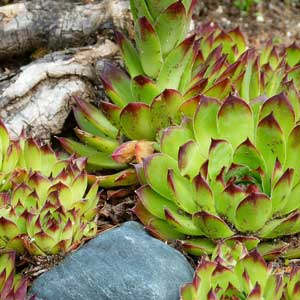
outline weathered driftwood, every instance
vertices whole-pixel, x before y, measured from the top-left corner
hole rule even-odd
[[[102,59],[115,55],[118,49],[115,44],[108,40],[102,44],[90,47],[71,49],[46,55],[44,58],[37,60],[21,69],[19,74],[10,79],[0,80],[0,116],[4,121],[13,135],[18,135],[21,131],[23,127],[34,136],[38,136],[44,139],[48,139],[51,134],[56,134],[60,132],[67,117],[70,111],[72,102],[72,95],[78,95],[87,100],[93,100],[95,96],[95,85],[99,85],[98,76],[95,68]]]
[[[88,4],[83,4],[83,1],[65,0],[56,1],[52,0],[32,0],[14,4],[8,5],[0,7],[0,60],[13,55],[18,55],[33,51],[39,48],[47,48],[53,50],[65,49],[71,47],[77,47],[91,44],[91,36],[97,32],[100,28],[112,22],[115,27],[130,27],[129,0],[95,0]]]

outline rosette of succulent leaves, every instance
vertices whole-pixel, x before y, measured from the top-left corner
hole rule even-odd
[[[271,264],[267,264],[263,258],[257,250],[248,251],[242,243],[237,242],[233,243],[227,243],[219,244],[209,260],[208,256],[202,258],[195,272],[193,282],[185,285],[180,290],[181,296],[181,300],[250,300],[297,300],[300,296],[300,292],[299,288],[300,280],[300,268],[293,266],[289,275],[284,274],[283,270],[274,268]]]
[[[293,98],[298,98],[299,76],[299,49],[294,45],[287,48],[281,48],[270,43],[260,52],[248,48],[244,37],[239,29],[226,32],[215,25],[206,24],[188,34],[192,14],[196,1],[156,1],[132,0],[131,5],[135,28],[135,41],[131,42],[124,34],[117,32],[116,36],[123,58],[125,69],[107,63],[100,76],[107,95],[112,102],[102,101],[99,109],[81,99],[77,99],[77,105],[73,108],[78,127],[74,130],[80,142],[66,138],[58,138],[67,152],[87,157],[89,171],[108,170],[119,170],[111,176],[99,176],[100,185],[106,187],[137,184],[137,178],[129,163],[139,162],[157,149],[156,138],[166,126],[180,123],[182,115],[191,116],[199,103],[201,95],[217,98],[222,101],[234,92],[248,102],[260,97],[270,97],[287,90]],[[96,176],[90,178],[95,180]]]
[[[63,254],[75,248],[80,244],[83,238],[88,238],[95,235],[97,230],[96,223],[99,195],[97,181],[88,189],[88,178],[85,168],[87,159],[71,157],[62,161],[48,145],[40,146],[35,139],[27,139],[22,136],[17,140],[11,140],[3,123],[0,123],[0,174],[1,178],[0,193],[0,248],[14,250],[19,254],[26,252],[32,255],[40,255]]]
[[[290,248],[289,242],[284,242],[283,238],[300,232],[299,190],[300,184],[300,164],[299,155],[300,151],[299,98],[297,90],[291,89],[271,97],[249,100],[232,95],[224,99],[219,99],[202,95],[198,104],[195,108],[191,118],[184,118],[181,125],[172,126],[164,130],[160,142],[160,153],[154,154],[144,159],[142,164],[136,165],[142,187],[137,190],[139,202],[136,208],[136,213],[144,224],[157,235],[163,238],[174,238],[182,240],[187,251],[195,254],[210,253],[214,248],[215,241],[222,239],[234,239],[240,235],[247,241],[249,249],[255,247],[261,240],[260,250],[264,256],[272,257],[281,254],[289,248],[285,255],[290,257],[299,255],[298,247]]]

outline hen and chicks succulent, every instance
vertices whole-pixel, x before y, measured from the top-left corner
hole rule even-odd
[[[300,271],[295,267],[288,278],[267,265],[262,256],[270,260],[278,256],[300,257],[299,249],[290,247],[287,239],[283,238],[300,232],[300,160],[297,154],[300,150],[300,64],[300,49],[295,45],[285,48],[268,43],[262,51],[248,48],[243,34],[237,29],[227,32],[215,25],[205,24],[194,30],[193,35],[187,35],[196,0],[179,1],[130,0],[135,30],[135,44],[119,31],[116,36],[123,58],[125,69],[107,63],[100,77],[105,91],[111,102],[102,101],[99,109],[77,97],[73,112],[79,127],[74,130],[80,142],[66,138],[58,138],[65,150],[74,155],[67,159],[60,159],[49,146],[40,146],[37,141],[22,137],[15,141],[10,140],[5,126],[0,123],[0,247],[9,250],[0,257],[0,299],[23,299],[26,282],[17,276],[14,281],[13,252],[22,253],[26,251],[32,255],[48,255],[67,252],[76,248],[81,241],[96,234],[97,207],[99,199],[98,188],[142,184],[136,192],[138,199],[134,212],[150,231],[159,238],[180,240],[184,250],[195,255],[211,254],[211,258],[203,257],[196,271],[194,282],[181,289],[182,300],[276,299],[293,300],[299,296]],[[109,175],[87,175],[87,171],[111,170],[119,172]],[[88,181],[95,183],[88,189]],[[135,169],[129,166],[135,162]]]
[[[181,300],[276,300],[294,300],[299,298],[300,294],[299,286],[300,282],[300,269],[294,266],[289,275],[285,275],[283,271],[279,272],[270,264],[266,263],[261,255],[255,250],[248,252],[243,244],[238,242],[229,244],[224,243],[219,245],[210,258],[206,257],[202,258],[195,272],[193,282],[185,285],[181,288]]]
[[[0,134],[2,163],[1,174],[2,180],[0,188],[0,248],[13,249],[20,253],[26,250],[33,255],[41,255],[61,253],[67,252],[78,243],[84,236],[88,237],[95,235],[96,231],[95,217],[97,213],[97,207],[99,198],[97,182],[88,190],[88,178],[85,168],[87,159],[71,157],[65,160],[59,159],[49,145],[39,146],[37,141],[25,138],[21,136],[19,140],[11,141],[5,126],[1,123],[1,134]]]
[[[260,54],[254,49],[247,49],[246,40],[239,29],[226,32],[217,26],[209,23],[198,27],[191,36],[186,37],[189,27],[195,1],[131,1],[131,9],[134,15],[135,39],[134,45],[123,33],[115,33],[123,59],[126,70],[110,63],[106,64],[100,76],[105,91],[111,102],[101,101],[100,109],[77,98],[74,114],[79,127],[74,130],[80,142],[65,138],[60,138],[61,144],[68,152],[87,157],[89,169],[94,171],[107,169],[114,170],[124,170],[113,176],[101,178],[104,186],[127,185],[137,183],[132,171],[128,166],[128,162],[138,161],[140,148],[136,149],[133,145],[138,141],[148,141],[147,145],[142,144],[142,149],[147,148],[142,158],[149,154],[149,149],[165,127],[175,124],[179,124],[183,115],[191,117],[200,100],[200,94],[223,100],[231,94],[236,93],[248,102],[262,95],[271,97],[288,89],[295,99],[299,85],[298,47],[290,47],[283,49],[268,43]],[[129,150],[125,147],[120,147],[124,141],[133,140]],[[153,145],[152,152],[157,148]]]

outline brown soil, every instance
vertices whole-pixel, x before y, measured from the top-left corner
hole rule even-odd
[[[242,29],[249,41],[250,45],[258,47],[262,44],[266,43],[270,38],[273,38],[275,42],[279,42],[288,45],[295,41],[296,41],[300,44],[300,0],[276,0],[262,1],[258,4],[253,4],[249,12],[245,12],[235,7],[233,0],[205,0],[199,2],[197,13],[195,17],[197,21],[205,22],[210,21],[220,24],[225,29],[231,29],[238,26]]]

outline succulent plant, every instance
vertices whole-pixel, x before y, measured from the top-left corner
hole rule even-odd
[[[15,274],[15,252],[11,251],[2,251],[0,254],[0,300],[25,300],[27,288],[27,280],[22,278],[21,274]]]
[[[88,157],[89,170],[96,171],[105,169],[120,170],[118,174],[98,178],[102,187],[132,185],[138,183],[134,173],[127,163],[138,161],[139,152],[132,148],[129,156],[122,161],[120,153],[129,149],[121,145],[129,139],[133,141],[132,145],[140,141],[154,141],[163,129],[172,124],[179,124],[182,115],[192,117],[202,94],[223,100],[233,92],[239,94],[243,99],[250,101],[264,95],[271,97],[283,91],[290,90],[298,97],[297,89],[300,85],[297,56],[298,52],[296,45],[281,50],[269,42],[260,54],[253,49],[247,49],[246,41],[239,28],[226,32],[216,25],[208,23],[197,28],[194,35],[186,36],[190,23],[191,15],[196,1],[157,1],[133,0],[131,6],[135,27],[135,45],[124,34],[117,32],[116,36],[123,58],[126,70],[109,63],[106,64],[100,77],[107,95],[112,102],[101,101],[100,109],[77,98],[74,114],[79,127],[74,130],[80,142],[65,138],[60,138],[61,143],[67,152]],[[115,152],[120,156],[114,162],[112,158],[116,157]],[[95,181],[96,176],[89,177]],[[287,83],[287,79],[294,80]]]
[[[164,87],[168,72],[176,59],[179,64],[176,69],[180,74],[185,67],[186,62],[178,61],[179,55],[184,60],[188,60],[187,53],[181,52],[179,47],[175,52],[174,49],[185,39],[190,26],[190,21],[196,1],[192,0],[180,1],[169,0],[161,1],[154,1],[135,0],[130,1],[132,14],[134,19],[136,38],[136,49],[132,44],[123,34],[117,32],[117,37],[124,59],[125,64],[130,75],[133,78],[139,75],[145,75],[151,78],[157,79],[158,85]],[[178,77],[173,74],[173,78]],[[152,62],[149,65],[149,60]]]
[[[21,153],[21,148],[19,142],[10,140],[8,132],[3,122],[0,119],[0,176],[1,182],[0,189],[1,191],[1,186],[6,184],[8,174],[14,170],[17,165],[18,164]]]
[[[188,14],[186,14],[186,6],[180,1],[174,2],[159,15],[159,19],[167,19],[162,23],[155,20],[151,31],[146,17],[136,19],[136,47],[121,33],[116,34],[126,68],[128,72],[110,63],[106,63],[100,77],[107,95],[113,103],[102,101],[100,107],[104,114],[115,127],[114,131],[115,135],[119,128],[128,139],[141,139],[154,140],[159,129],[164,128],[166,124],[178,121],[178,109],[186,101],[204,91],[207,84],[207,78],[217,71],[221,74],[220,58],[226,67],[230,64],[226,55],[230,53],[231,60],[235,61],[246,48],[246,42],[241,32],[237,29],[228,33],[218,30],[214,31],[215,36],[211,42],[212,34],[206,38],[205,34],[212,33],[208,30],[203,30],[200,41],[198,35],[191,35],[184,39],[178,39],[180,35],[171,33],[176,27],[176,34],[179,28],[184,28],[184,33],[189,26],[190,15],[195,4],[193,0],[189,5]],[[79,126],[82,130],[95,131],[85,126],[93,124],[100,128],[103,134],[111,134],[102,129],[103,116],[96,116],[96,109],[89,105],[89,112],[80,101],[75,109],[74,113]],[[154,41],[150,39],[152,35],[159,35],[160,31],[173,37],[169,39],[156,37],[161,45],[158,49],[163,49],[165,45],[169,49],[167,53],[162,55],[162,61],[156,60]],[[146,69],[150,65],[158,70],[154,75]],[[149,51],[143,51],[145,47],[149,47]],[[147,53],[149,55],[144,58],[143,53]],[[141,37],[139,32],[143,33],[145,37]],[[209,51],[207,55],[201,52]],[[209,93],[217,92],[213,89]],[[130,126],[133,122],[137,126]],[[172,46],[167,46],[170,41]]]
[[[232,94],[222,102],[214,98],[202,96],[192,119],[185,118],[181,126],[168,127],[162,135],[160,143],[161,153],[149,156],[137,168],[138,177],[143,186],[136,191],[140,202],[135,210],[140,219],[152,232],[161,237],[182,239],[194,237],[183,242],[184,248],[195,254],[212,251],[214,246],[209,240],[231,238],[239,234],[253,241],[250,248],[257,244],[257,238],[264,240],[263,246],[266,256],[285,250],[287,245],[281,241],[274,245],[266,243],[268,239],[276,239],[286,235],[291,235],[300,232],[300,215],[298,198],[300,183],[300,162],[297,154],[300,148],[299,109],[299,97],[289,99],[284,92],[267,99],[261,98],[250,103]],[[253,235],[256,239],[252,240],[249,235]],[[209,239],[200,239],[201,236]]]
[[[39,145],[38,141],[31,138],[27,138],[23,132],[17,140],[10,139],[8,131],[3,122],[0,119],[0,176],[1,182],[0,187],[0,191],[6,190],[11,187],[11,182],[10,178],[13,172],[21,168],[24,171],[40,171],[44,176],[49,176],[53,167],[58,160],[54,152],[49,145]]]
[[[257,250],[253,250],[249,253],[243,244],[239,243],[227,244],[219,244],[211,259],[203,256],[196,270],[193,282],[185,285],[181,288],[181,300],[278,300],[295,300],[299,298],[300,271],[299,267],[292,267],[290,275],[286,276],[283,270],[273,268],[271,264],[267,264]]]
[[[84,238],[96,234],[96,225],[94,221],[97,211],[99,197],[98,190],[99,185],[97,179],[88,191],[88,176],[85,170],[87,159],[71,157],[65,160],[59,159],[49,145],[40,146],[36,140],[21,135],[19,139],[14,141],[10,139],[5,125],[1,121],[0,126],[1,183],[0,188],[0,248],[14,249],[21,253],[26,249],[32,254],[42,255],[68,251]]]
[[[120,32],[115,33],[120,47],[128,73],[112,64],[107,63],[101,75],[101,79],[106,93],[113,103],[101,102],[102,111],[79,99],[73,113],[80,129],[75,129],[76,136],[86,145],[67,139],[60,139],[64,148],[69,152],[88,157],[89,167],[94,170],[109,169],[125,169],[124,164],[114,162],[111,158],[111,154],[116,150],[120,153],[119,145],[125,140],[119,134],[120,129],[125,136],[132,140],[155,140],[157,128],[162,126],[162,121],[170,124],[169,119],[174,115],[179,104],[183,101],[183,97],[178,92],[171,89],[177,88],[186,81],[185,77],[189,78],[190,68],[195,56],[195,36],[185,39],[186,33],[189,28],[190,20],[195,1],[151,1],[137,0],[131,2],[131,8],[134,18],[136,37],[136,45],[132,44],[128,38]],[[166,88],[170,89],[153,107],[150,112],[150,103]],[[167,106],[168,116],[164,116],[164,121],[159,120],[162,118],[161,109],[162,105]],[[127,171],[122,176],[127,178]],[[156,120],[151,120],[152,116]],[[119,182],[118,185],[125,184]]]
[[[205,89],[199,92],[204,95],[223,99],[233,92],[238,93],[243,99],[250,101],[260,96],[266,95],[267,97],[271,97],[285,90],[284,83],[288,80],[292,80],[297,90],[300,88],[298,77],[299,71],[299,48],[294,44],[286,48],[275,45],[270,40],[260,52],[252,48],[248,49],[245,39],[238,28],[230,32],[226,32],[217,25],[212,23],[207,23],[200,26],[197,30],[199,36],[201,37],[199,50],[197,58],[193,66],[193,75],[191,83],[194,85],[197,80],[208,80]]]
[[[283,83],[287,77],[294,80],[294,84],[298,87],[297,77],[299,72],[297,67],[291,69],[285,61],[285,51],[279,54],[277,48],[268,44],[259,56],[254,49],[246,50],[245,40],[241,32],[237,29],[227,33],[216,27],[203,26],[199,32],[200,39],[197,43],[194,36],[187,38],[179,47],[188,47],[194,61],[185,68],[189,70],[187,75],[179,78],[184,79],[181,84],[163,83],[159,89],[158,79],[139,75],[132,78],[123,70],[111,64],[106,64],[102,74],[102,79],[106,91],[113,103],[101,101],[101,108],[104,114],[93,106],[78,100],[74,112],[78,124],[81,129],[75,131],[81,141],[92,147],[104,152],[112,153],[119,145],[117,138],[119,128],[130,139],[143,139],[154,140],[157,132],[167,124],[178,122],[178,113],[189,114],[189,109],[200,101],[197,97],[201,94],[222,99],[226,98],[231,92],[236,92],[248,101],[265,94],[270,97],[286,89]],[[76,149],[75,143],[72,148],[79,152],[81,148]],[[123,57],[126,63],[126,52]],[[288,61],[292,61],[291,57]]]
[[[68,251],[79,243],[83,237],[88,237],[96,234],[96,226],[94,219],[97,213],[97,206],[99,198],[98,189],[98,181],[87,191],[88,177],[84,170],[85,166],[85,160],[71,158],[67,160],[57,160],[48,176],[43,175],[38,171],[27,171],[23,169],[17,169],[11,174],[10,178],[11,186],[9,190],[1,193],[0,210],[0,246],[5,248],[12,249],[22,252],[26,249],[32,254],[37,255],[64,253]]]
[[[137,180],[133,169],[127,167],[128,157],[139,159],[143,153],[155,150],[147,142],[141,143],[136,140],[144,140],[154,141],[157,127],[163,125],[160,116],[161,105],[167,106],[169,113],[173,116],[180,101],[184,101],[178,92],[170,90],[161,101],[154,105],[151,113],[149,104],[160,92],[159,85],[163,87],[179,86],[180,80],[186,68],[187,64],[191,64],[194,56],[194,37],[183,40],[188,29],[192,11],[195,1],[163,1],[146,3],[144,0],[131,1],[131,8],[134,16],[136,33],[136,48],[123,33],[116,32],[116,37],[123,55],[124,61],[130,76],[124,71],[111,64],[107,64],[101,77],[106,93],[114,103],[102,102],[101,107],[105,113],[80,99],[76,99],[77,104],[73,111],[77,122],[80,129],[75,129],[76,134],[81,143],[67,138],[58,138],[67,152],[87,157],[90,170],[96,171],[105,169],[122,170],[117,174],[98,176],[99,184],[104,187],[129,185],[136,184]],[[121,145],[125,140],[120,134],[120,127],[127,138],[133,140],[131,144]],[[95,180],[96,176],[90,176],[90,180]],[[170,124],[168,115],[166,124]],[[110,156],[114,153],[115,161]],[[151,121],[152,116],[155,116],[155,120]],[[125,156],[124,160],[120,159]]]

